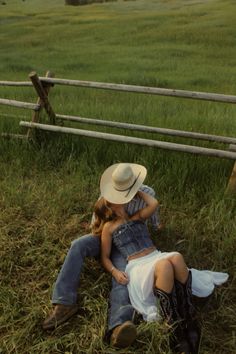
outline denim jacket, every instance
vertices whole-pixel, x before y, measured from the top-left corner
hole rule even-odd
[[[134,255],[150,247],[153,247],[154,245],[149,235],[148,229],[145,223],[139,220],[135,220],[121,225],[113,232],[112,237],[113,242],[117,248],[126,259],[130,256]]]

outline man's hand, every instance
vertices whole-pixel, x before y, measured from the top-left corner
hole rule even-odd
[[[129,281],[128,276],[126,273],[117,269],[114,269],[113,273],[112,274],[116,281],[120,284],[124,285],[128,284]]]

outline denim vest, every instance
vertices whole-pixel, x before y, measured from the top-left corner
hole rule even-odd
[[[150,247],[155,246],[150,238],[148,230],[146,225],[144,222],[137,220],[131,221],[125,224],[118,226],[116,230],[113,232],[112,237],[113,242],[122,255],[127,259],[128,257],[138,253]]]

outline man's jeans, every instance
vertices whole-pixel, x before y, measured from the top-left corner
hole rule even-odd
[[[77,303],[77,293],[80,281],[80,277],[85,258],[88,257],[100,257],[100,238],[97,236],[89,235],[85,235],[73,241],[64,262],[55,284],[52,299],[52,304],[60,304],[69,305]],[[110,330],[118,325],[123,323],[128,320],[132,320],[134,312],[129,299],[127,287],[116,282],[114,278],[112,280],[112,289],[110,295],[110,301],[108,321],[108,329]],[[125,270],[126,265],[126,261],[114,246],[111,253],[112,264],[120,270]]]

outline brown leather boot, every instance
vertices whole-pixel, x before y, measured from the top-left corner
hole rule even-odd
[[[46,318],[42,325],[43,329],[45,330],[54,329],[61,324],[65,322],[71,317],[78,311],[78,305],[76,304],[70,305],[56,304],[54,308],[52,313],[50,314],[48,318]]]
[[[116,327],[113,331],[111,337],[110,344],[113,346],[120,348],[125,348],[129,346],[133,343],[136,338],[137,334],[137,331],[135,326],[131,321],[127,321],[122,324]]]

